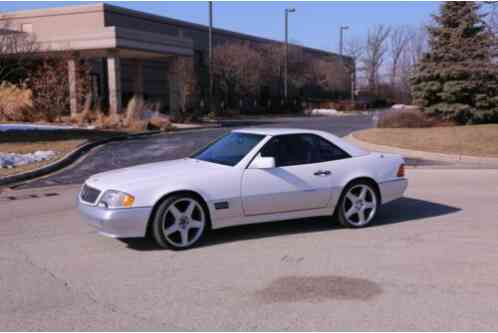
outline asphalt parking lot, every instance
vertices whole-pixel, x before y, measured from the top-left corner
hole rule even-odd
[[[326,219],[310,219],[230,228],[213,232],[202,247],[180,252],[157,249],[152,242],[144,240],[117,240],[99,236],[83,222],[75,208],[76,185],[0,193],[0,327],[4,330],[293,330],[496,330],[498,326],[498,291],[497,210],[498,170],[408,169],[410,185],[405,197],[388,205],[381,210],[375,226],[359,230],[341,229]]]

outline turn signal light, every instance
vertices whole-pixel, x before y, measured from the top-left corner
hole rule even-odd
[[[127,208],[132,206],[134,202],[135,198],[134,197],[130,195],[127,195],[123,197],[122,201],[122,205]]]
[[[397,174],[397,177],[404,177],[405,175],[405,165],[403,164],[402,163],[399,167]]]

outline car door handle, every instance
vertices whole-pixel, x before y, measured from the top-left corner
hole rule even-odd
[[[314,171],[314,175],[319,176],[327,176],[331,174],[332,173],[328,170],[319,170],[315,172]]]

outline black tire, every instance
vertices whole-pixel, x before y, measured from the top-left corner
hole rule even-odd
[[[158,246],[169,249],[178,250],[183,250],[191,248],[201,243],[209,229],[210,224],[209,221],[209,214],[203,202],[194,196],[185,194],[179,194],[168,197],[160,203],[152,219],[151,234]],[[202,215],[204,220],[204,225],[200,232],[200,236],[196,234],[194,242],[185,246],[177,244],[171,239],[175,233],[179,233],[180,239],[183,240],[183,236],[181,230],[173,231],[168,237],[165,235],[166,231],[166,225],[172,217],[169,209],[174,203],[177,210],[178,208],[176,205],[184,201],[194,201],[198,205],[194,208],[196,211],[195,213]],[[190,229],[186,230],[188,240],[189,234]],[[171,226],[176,223],[171,223],[170,226]],[[175,221],[178,219],[173,217]]]
[[[349,228],[361,228],[370,225],[375,218],[380,206],[380,196],[375,186],[370,181],[364,180],[358,180],[352,182],[343,190],[334,214],[341,226]],[[353,202],[348,194],[353,194],[353,197],[359,190],[360,194],[363,187],[367,188],[368,190],[363,204]],[[348,217],[348,212],[351,212],[351,207],[359,212],[354,212]],[[364,220],[360,219],[363,214]],[[362,200],[358,196],[358,201]]]

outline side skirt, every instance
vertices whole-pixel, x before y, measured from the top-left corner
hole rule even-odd
[[[326,207],[320,209],[306,210],[290,212],[282,213],[270,214],[251,216],[244,216],[235,218],[219,220],[213,223],[213,229],[218,229],[231,226],[252,224],[259,223],[278,221],[295,219],[312,217],[325,216],[332,216],[333,212],[333,207]]]

